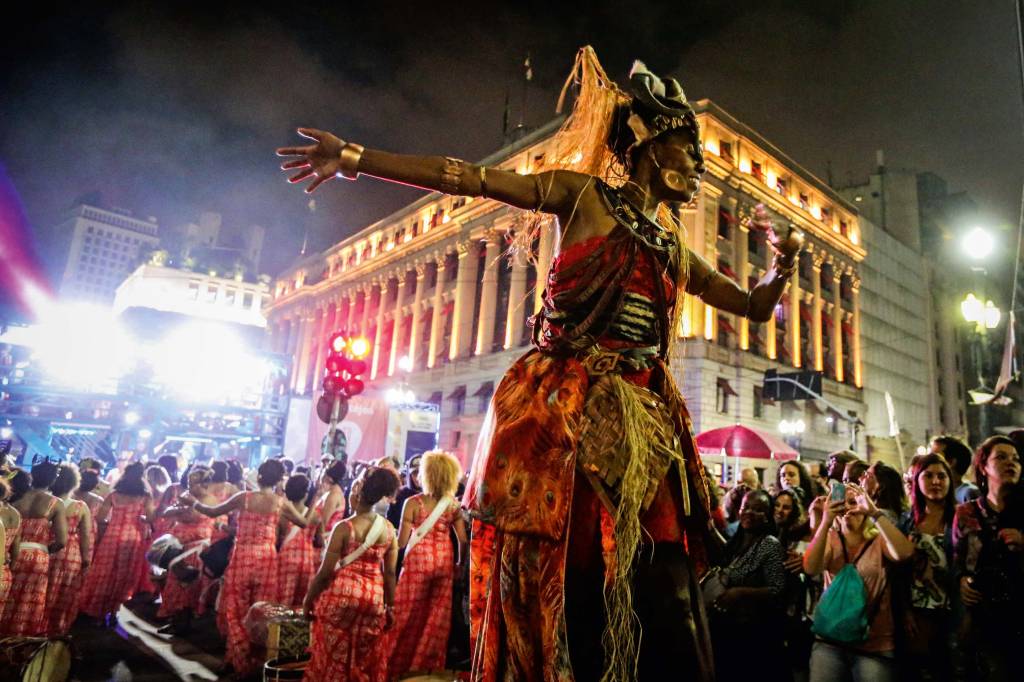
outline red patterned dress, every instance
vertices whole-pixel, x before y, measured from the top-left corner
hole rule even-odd
[[[303,530],[292,524],[279,553],[278,568],[277,602],[295,609],[301,609],[305,595],[316,572],[316,554],[313,544],[313,539],[318,530],[314,523]]]
[[[350,682],[384,682],[387,678],[388,658],[378,649],[385,624],[384,583],[382,567],[382,560],[391,544],[394,530],[390,528],[385,534],[385,540],[371,547],[356,560],[347,566],[336,570],[330,584],[315,602],[310,647],[311,658],[303,679],[310,682],[321,682],[338,680]],[[345,521],[348,525],[349,540],[342,549],[343,557],[361,544],[355,541],[351,521]]]
[[[48,547],[52,540],[52,528],[49,518],[56,500],[54,500],[46,515],[40,518],[22,518],[22,537],[19,553],[12,567],[11,585],[0,621],[0,634],[7,636],[43,636],[46,632],[46,599],[49,575],[50,558]]]
[[[389,660],[389,669],[392,676],[400,676],[410,672],[427,672],[444,669],[451,618],[452,592],[455,572],[454,555],[450,531],[459,514],[458,507],[452,504],[451,509],[442,514],[432,528],[411,550],[407,549],[395,597],[395,626],[390,635],[392,644]],[[431,514],[422,503],[423,495],[417,495],[407,500],[406,505],[416,504],[413,525],[417,529]]]
[[[78,613],[79,601],[83,579],[81,545],[81,525],[87,505],[83,502],[76,500],[69,500],[64,503],[67,514],[68,538],[67,543],[63,549],[51,556],[46,607],[47,632],[49,636],[61,636],[67,633]]]
[[[5,552],[5,556],[9,559],[0,565],[0,604],[6,604],[6,599],[9,593],[12,583],[12,577],[10,568],[8,562],[13,560],[12,554],[13,544],[19,528],[6,528]]]
[[[256,602],[273,600],[277,589],[277,552],[275,546],[277,527],[280,515],[280,498],[272,513],[262,513],[249,509],[249,502],[254,493],[245,493],[244,506],[238,517],[236,538],[224,580],[217,610],[224,615],[227,633],[226,656],[236,672],[241,675],[252,674],[257,668],[260,662],[252,656],[251,645],[243,623],[248,609]]]
[[[173,570],[168,570],[165,584],[161,593],[161,605],[158,611],[158,617],[168,617],[187,609],[197,610],[203,585],[202,577],[202,564],[200,553],[209,543],[214,529],[215,519],[191,512],[188,518],[176,520],[168,530],[182,543],[184,552],[187,556],[177,559],[199,570],[201,576],[188,583],[183,583],[178,580]]]
[[[122,604],[130,599],[135,591],[145,558],[146,525],[143,519],[147,498],[142,496],[128,496],[112,493],[110,519],[106,529],[97,545],[93,562],[86,576],[82,593],[80,611],[92,617],[101,619],[110,614],[115,614]]]

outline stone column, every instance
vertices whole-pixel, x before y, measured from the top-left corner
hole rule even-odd
[[[445,268],[445,257],[443,253],[437,260],[435,289],[433,299],[433,305],[431,325],[431,333],[428,349],[427,368],[436,367],[438,354],[443,332],[442,321]]]
[[[379,364],[381,355],[385,319],[386,301],[389,289],[389,277],[386,276],[381,279],[379,286],[379,292],[378,307],[376,313],[376,327],[373,342],[373,355],[371,363],[371,368],[370,379],[376,379],[381,368]]]
[[[454,317],[448,358],[453,359],[466,356],[469,352],[472,335],[473,307],[475,300],[476,276],[476,250],[474,243],[469,240],[457,243],[458,257],[458,265],[453,313]]]
[[[370,316],[369,315],[369,308],[372,301],[372,297],[373,283],[365,283],[362,288],[363,295],[362,316],[358,321],[359,325],[359,336],[366,338],[368,333]]]
[[[842,351],[843,347],[842,332],[842,320],[841,279],[841,273],[840,268],[833,266],[833,313],[832,318],[833,332],[832,357],[836,381],[843,382],[844,372]]]
[[[499,259],[500,253],[498,235],[491,232],[486,235],[485,260],[485,267],[481,283],[482,289],[480,301],[480,312],[477,331],[477,341],[474,353],[479,355],[491,352],[493,344],[497,297]]]
[[[298,351],[295,364],[295,376],[293,382],[295,393],[304,394],[307,388],[306,382],[309,366],[309,357],[311,350],[311,344],[313,336],[313,321],[311,313],[303,313],[301,325],[301,341],[298,347]]]
[[[852,306],[852,341],[853,345],[852,352],[854,383],[857,387],[862,387],[861,338],[859,295],[861,282],[860,278],[853,274],[851,284]]]
[[[318,386],[317,378],[322,376],[323,369],[326,358],[328,337],[334,332],[335,320],[340,304],[336,299],[325,303],[317,338],[318,339],[317,354],[313,370],[313,381],[312,390],[317,390]]]
[[[789,286],[789,300],[790,316],[788,333],[791,352],[791,359],[794,367],[800,367],[803,365],[801,354],[800,313],[801,290],[799,276],[799,266],[798,270],[791,276]]]
[[[768,357],[774,360],[778,360],[780,355],[777,345],[776,326],[777,325],[775,311],[773,310],[772,314],[765,326],[765,347]]]
[[[546,287],[547,276],[552,262],[552,258],[555,224],[550,220],[544,220],[541,226],[537,260],[536,264],[537,278],[534,296],[533,312],[538,312],[543,305],[543,294]]]
[[[508,349],[518,346],[523,335],[524,321],[524,312],[523,308],[526,304],[525,297],[527,275],[525,259],[522,253],[516,252],[513,257],[510,278],[510,287],[504,344],[504,348]]]
[[[749,279],[751,271],[748,250],[748,226],[738,219],[737,199],[729,196],[726,200],[729,205],[731,213],[737,221],[733,234],[734,269],[738,277],[738,285],[744,290],[749,289]],[[750,347],[750,320],[742,315],[735,315],[734,327],[737,331],[739,347],[747,351]]]
[[[346,313],[345,330],[350,335],[354,332],[354,328],[357,322],[355,318],[356,303],[358,298],[358,289],[352,287],[346,294],[348,301],[348,308]]]
[[[400,350],[399,344],[401,333],[401,326],[403,318],[402,313],[402,309],[405,303],[405,294],[407,270],[402,270],[397,281],[397,292],[395,304],[393,310],[393,322],[391,346],[387,371],[388,376],[394,375],[398,357]]]
[[[812,324],[812,331],[815,357],[814,358],[814,368],[818,371],[822,371],[824,367],[824,354],[822,324],[822,316],[824,301],[822,297],[821,280],[821,271],[824,260],[823,253],[819,252],[813,253],[813,266],[812,275],[813,279]]]
[[[415,266],[416,276],[416,287],[414,295],[411,325],[410,342],[407,350],[409,358],[412,360],[413,365],[412,369],[418,369],[416,362],[419,341],[421,336],[422,312],[422,303],[425,285],[425,278],[427,266],[420,263]]]

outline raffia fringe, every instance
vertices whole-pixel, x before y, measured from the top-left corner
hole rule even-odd
[[[623,427],[622,456],[627,458],[628,464],[620,485],[620,498],[615,517],[614,539],[615,543],[614,560],[606,569],[605,607],[606,625],[602,640],[605,657],[605,670],[601,682],[620,682],[637,679],[637,657],[642,630],[633,608],[631,580],[635,558],[644,532],[640,522],[640,511],[648,483],[648,461],[653,445],[651,435],[660,432],[660,426],[642,404],[636,388],[620,377],[612,378],[612,387],[622,407]]]

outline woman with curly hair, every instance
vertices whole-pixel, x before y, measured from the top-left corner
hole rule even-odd
[[[85,503],[72,497],[72,493],[78,487],[80,480],[78,468],[74,464],[66,463],[61,465],[56,479],[49,490],[64,505],[68,529],[68,544],[51,557],[47,599],[47,636],[64,636],[77,616],[82,582],[91,562],[92,530],[93,526],[91,512]]]
[[[138,586],[139,578],[146,565],[145,555],[149,526],[154,516],[154,501],[145,477],[145,466],[141,463],[127,464],[123,473],[97,512],[98,536],[93,564],[85,579],[81,599],[81,612],[95,619],[105,621],[109,626],[114,623],[116,614],[121,605],[132,598]]]
[[[238,511],[237,529],[218,604],[218,612],[223,614],[227,637],[226,652],[228,662],[238,676],[245,676],[254,672],[259,662],[252,654],[251,643],[243,623],[246,613],[255,602],[274,600],[277,587],[277,554],[276,543],[278,523],[282,517],[301,527],[305,527],[306,520],[291,503],[276,494],[275,489],[283,478],[285,470],[280,460],[272,459],[263,462],[258,468],[257,479],[258,490],[254,492],[241,491],[222,504],[210,505],[196,501],[193,506],[195,511],[212,518]]]
[[[58,467],[55,463],[45,460],[34,465],[31,470],[31,488],[17,498],[13,505],[21,516],[21,535],[18,554],[12,566],[12,585],[0,619],[0,633],[11,636],[44,636],[47,630],[46,605],[51,560],[51,556],[67,545],[67,526],[64,506],[48,489],[57,477]]]
[[[312,620],[310,647],[311,659],[306,669],[304,679],[313,682],[325,680],[357,680],[361,682],[385,682],[388,678],[388,656],[382,646],[381,635],[394,624],[395,572],[398,550],[396,532],[386,518],[373,512],[373,507],[382,499],[394,496],[400,486],[399,476],[388,468],[369,467],[353,485],[349,501],[355,513],[337,524],[332,531],[323,559],[303,602],[303,610]]]
[[[318,530],[316,512],[307,508],[306,501],[311,488],[309,478],[303,474],[294,474],[287,479],[284,488],[284,495],[309,522],[305,528],[301,528],[282,519],[279,530],[279,537],[283,538],[279,551],[278,565],[277,602],[294,609],[300,609],[310,583],[316,571],[316,552],[314,548],[314,537]]]
[[[407,498],[404,505],[398,540],[399,548],[406,550],[396,595],[396,626],[391,635],[390,675],[403,676],[412,672],[423,673],[444,668],[450,626],[453,582],[466,559],[467,536],[465,524],[457,501],[454,497],[462,472],[460,462],[451,454],[440,450],[424,453],[420,462],[420,478],[424,493]],[[453,531],[458,542],[458,556],[454,557],[450,535]]]
[[[182,545],[182,554],[175,558],[168,567],[166,581],[161,594],[161,605],[156,615],[173,620],[160,631],[180,635],[189,631],[193,613],[198,610],[200,596],[204,584],[201,578],[202,570],[200,552],[211,543],[215,519],[195,512],[192,508],[193,501],[214,506],[219,501],[208,491],[212,473],[208,467],[197,465],[188,467],[185,472],[187,489],[177,494],[175,505],[168,508],[163,515],[168,523],[168,530]]]

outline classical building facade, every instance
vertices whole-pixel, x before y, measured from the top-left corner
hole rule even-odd
[[[687,296],[674,350],[673,370],[687,399],[697,432],[738,422],[776,432],[781,419],[805,422],[800,448],[812,458],[851,444],[863,412],[859,267],[866,255],[855,208],[757,134],[709,101],[696,104],[706,140],[708,173],[694,204],[679,211],[688,246],[745,287],[753,284],[771,265],[771,253],[763,234],[747,228],[755,204],[763,203],[781,229],[791,223],[806,233],[808,246],[773,320],[759,325],[716,310]],[[400,382],[409,384],[419,399],[442,404],[440,444],[469,460],[493,389],[512,360],[529,349],[531,316],[541,307],[542,284],[556,250],[554,219],[547,216],[532,259],[508,257],[509,235],[537,216],[490,201],[431,194],[288,269],[277,278],[267,314],[272,350],[294,355],[294,391],[300,395],[317,393],[326,337],[335,329],[357,331],[372,341],[370,388],[385,389]],[[784,371],[801,368],[823,371],[825,400],[773,403],[762,396],[763,371],[772,367]],[[485,160],[486,164],[526,174],[545,160],[557,120]]]

